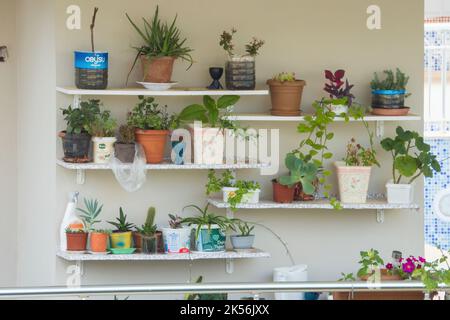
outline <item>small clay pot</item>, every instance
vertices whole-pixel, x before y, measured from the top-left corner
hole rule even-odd
[[[104,253],[107,251],[109,234],[105,233],[100,233],[94,232],[90,234],[90,243],[91,251],[97,253]]]
[[[88,234],[86,233],[66,233],[67,241],[67,251],[85,251],[87,246]]]
[[[133,236],[134,248],[136,248],[136,252],[141,252],[142,250],[142,235],[138,232],[133,232]]]
[[[173,66],[176,59],[177,58],[171,57],[150,58],[144,55],[141,55],[141,61],[143,70],[144,78],[143,82],[156,83],[170,83],[173,71]]]
[[[147,161],[147,163],[152,164],[161,164],[164,160],[164,154],[168,136],[170,132],[165,130],[145,130],[137,129],[135,135],[136,133],[136,141],[141,144],[144,149]]]
[[[285,186],[280,184],[277,180],[273,180],[273,194],[274,202],[279,203],[290,203],[294,202],[294,197],[296,188],[295,186],[291,187]]]
[[[134,142],[133,144],[116,143],[115,146],[115,157],[121,161],[123,163],[133,163],[134,161],[136,151]]]
[[[275,116],[297,116],[301,115],[301,105],[303,90],[306,85],[306,82],[302,80],[297,80],[290,82],[282,82],[274,80],[268,80],[267,83],[270,88],[272,107],[271,114]]]

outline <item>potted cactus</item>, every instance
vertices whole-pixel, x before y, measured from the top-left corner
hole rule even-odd
[[[428,178],[432,178],[434,172],[441,172],[441,166],[435,155],[431,154],[431,147],[424,142],[424,138],[420,136],[418,132],[411,131],[398,127],[396,130],[396,138],[387,138],[381,141],[381,145],[385,151],[391,153],[393,160],[392,170],[393,178],[386,184],[387,192],[387,199],[390,204],[411,204],[414,200],[414,182],[422,175]]]
[[[191,228],[183,225],[183,219],[177,215],[169,214],[169,228],[163,228],[163,235],[165,252],[170,254],[185,253],[190,252],[190,248]]]
[[[226,86],[228,90],[255,90],[256,85],[255,59],[265,42],[254,37],[246,46],[246,55],[238,55],[234,53],[235,48],[233,41],[233,37],[237,30],[233,28],[231,32],[225,31],[220,35],[220,46],[228,53],[228,59],[225,70],[226,82]]]
[[[270,88],[272,107],[271,114],[277,116],[297,116],[301,115],[301,105],[303,90],[306,85],[305,81],[296,79],[295,73],[286,73],[285,72],[275,75],[273,79],[266,81]]]
[[[388,70],[384,71],[385,79],[381,80],[376,72],[371,83],[372,93],[372,113],[376,115],[397,116],[405,115],[409,113],[410,108],[405,107],[405,100],[409,95],[406,91],[406,87],[409,81],[409,77],[399,69],[397,68],[394,74],[394,70]]]
[[[117,220],[112,222],[107,222],[112,225],[117,229],[110,234],[111,245],[112,251],[116,253],[131,253],[135,251],[131,249],[132,243],[132,229],[134,226],[134,224],[127,221],[127,215],[125,215],[123,210],[121,207],[119,211],[119,217],[115,219]]]
[[[355,96],[351,92],[354,86],[355,85],[350,85],[348,79],[344,82],[345,72],[344,70],[338,70],[334,73],[329,70],[325,70],[325,76],[328,81],[325,85],[324,89],[329,95],[330,100],[326,100],[326,103],[331,111],[338,115],[344,114],[348,113],[349,108],[352,106]]]
[[[159,250],[160,242],[162,241],[160,232],[158,233],[157,227],[154,223],[156,215],[156,210],[154,207],[150,207],[147,213],[147,217],[145,222],[140,228],[136,228],[141,237],[141,252],[145,254],[157,254]]]
[[[135,127],[127,125],[122,125],[119,129],[119,136],[118,140],[115,144],[115,157],[124,163],[133,163],[135,156],[136,152],[135,133]]]
[[[255,236],[252,232],[254,231],[255,227],[250,225],[249,223],[241,220],[236,220],[235,224],[240,233],[236,235],[231,236],[231,241],[232,245],[235,250],[248,250],[253,249],[254,242],[255,240]]]
[[[104,164],[108,163],[112,157],[114,152],[114,145],[117,140],[115,137],[115,132],[117,125],[117,123],[115,119],[111,117],[111,111],[103,111],[95,116],[92,122],[87,125],[87,129],[88,133],[92,136],[93,148],[93,153],[94,163],[100,164]]]

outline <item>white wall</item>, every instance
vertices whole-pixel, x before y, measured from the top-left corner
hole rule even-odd
[[[0,225],[2,229],[0,233],[0,252],[2,256],[1,260],[0,287],[5,286],[15,286],[17,245],[16,240],[17,218],[17,184],[16,180],[17,166],[17,151],[16,122],[17,118],[16,99],[16,72],[17,58],[16,29],[16,8],[14,0],[0,0],[0,46],[7,45],[10,53],[10,59],[5,63],[0,63],[0,137],[2,137],[2,145],[0,153]]]
[[[425,0],[425,16],[428,17],[450,16],[450,2],[447,0]]]
[[[207,172],[153,172],[143,189],[133,194],[126,194],[115,182],[111,172],[88,172],[86,186],[75,186],[75,173],[57,168],[54,163],[55,150],[61,156],[60,143],[55,133],[65,127],[58,109],[71,103],[71,99],[59,94],[55,103],[54,85],[73,85],[72,51],[89,47],[89,21],[94,4],[101,8],[97,21],[97,49],[110,51],[110,86],[122,86],[135,53],[131,46],[141,43],[123,15],[128,11],[135,19],[153,14],[156,1],[82,0],[20,0],[19,5],[20,64],[19,69],[19,167],[19,283],[23,285],[38,284],[65,284],[67,263],[55,258],[58,225],[63,214],[68,192],[78,190],[85,196],[99,198],[105,205],[102,218],[109,221],[117,215],[119,206],[123,206],[133,222],[143,223],[148,205],[158,209],[158,224],[165,225],[168,213],[178,212],[184,205],[205,203],[204,187]],[[383,15],[383,30],[370,32],[366,27],[366,8],[374,2],[367,0],[286,0],[282,1],[236,0],[212,2],[208,0],[167,0],[160,3],[162,17],[170,18],[178,12],[180,26],[194,49],[195,65],[187,73],[185,64],[178,61],[173,78],[186,86],[206,86],[210,81],[207,67],[224,64],[225,55],[218,45],[218,35],[225,29],[235,26],[239,31],[239,45],[254,35],[265,39],[267,43],[258,59],[257,72],[260,86],[276,72],[292,70],[308,82],[303,104],[307,112],[313,100],[323,96],[323,69],[346,68],[351,81],[357,85],[355,92],[362,103],[369,103],[370,93],[368,86],[373,72],[398,66],[411,75],[410,89],[414,94],[408,101],[415,113],[423,114],[423,0],[379,0]],[[240,218],[263,222],[277,231],[288,241],[297,262],[310,265],[310,280],[335,280],[342,271],[349,272],[356,268],[359,250],[377,248],[388,256],[394,248],[413,254],[423,253],[423,212],[388,212],[385,224],[376,224],[374,212],[274,211],[243,211],[236,214]],[[182,282],[188,281],[190,264],[186,262],[118,263],[87,263],[83,280],[85,284],[100,284]],[[258,229],[256,245],[272,254],[272,259],[237,262],[234,275],[226,275],[223,262],[196,262],[192,267],[193,276],[204,275],[209,282],[270,281],[273,267],[287,265],[289,261],[281,245],[263,230]],[[343,157],[344,144],[352,137],[359,137],[364,144],[368,141],[361,126],[336,124],[332,127],[337,136],[332,146],[336,159]],[[298,145],[301,137],[296,131],[296,124],[282,124],[262,123],[261,127],[281,129],[282,155]],[[382,192],[389,175],[391,159],[379,150],[383,168],[374,170],[371,188],[373,192]],[[65,29],[66,7],[77,3],[82,7],[83,28],[80,32]],[[133,98],[110,98],[102,100],[121,121],[137,100]],[[269,111],[269,98],[243,98],[238,108],[240,112]],[[270,177],[259,177],[257,171],[239,172],[239,177],[257,179],[264,185],[264,197],[271,197]],[[175,111],[199,99],[159,99]],[[407,127],[422,131],[421,123],[404,123]],[[392,134],[397,124],[387,124],[386,134]],[[418,201],[422,203],[423,194],[420,182],[418,188]],[[140,78],[137,69],[132,79]]]

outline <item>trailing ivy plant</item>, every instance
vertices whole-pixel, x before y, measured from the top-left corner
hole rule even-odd
[[[424,142],[424,138],[420,136],[418,132],[406,130],[399,126],[396,130],[396,135],[395,139],[387,138],[381,141],[381,145],[386,151],[391,153],[393,160],[392,173],[394,184],[400,184],[403,178],[408,178],[408,184],[412,183],[422,175],[428,178],[433,177],[433,171],[437,172],[441,172],[441,166],[435,155],[431,154],[431,146]]]

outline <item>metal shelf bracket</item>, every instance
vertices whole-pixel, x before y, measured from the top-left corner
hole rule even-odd
[[[77,172],[76,179],[76,183],[79,185],[84,185],[86,181],[86,171],[82,169],[78,169]]]
[[[383,209],[378,209],[377,212],[377,222],[381,224],[382,223],[384,223],[385,219],[385,210]]]
[[[376,124],[376,136],[381,139],[382,137],[383,139],[384,133],[384,121],[377,121]]]
[[[233,274],[234,272],[234,260],[232,259],[226,259],[226,270],[227,274]]]

